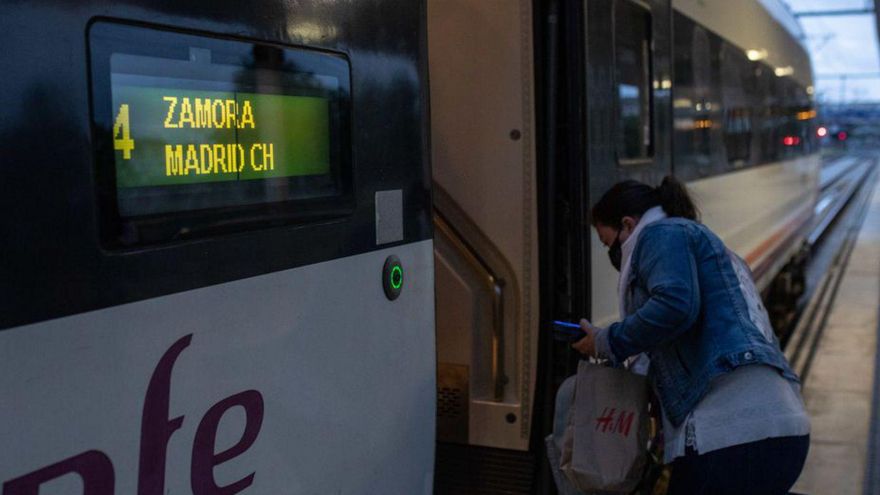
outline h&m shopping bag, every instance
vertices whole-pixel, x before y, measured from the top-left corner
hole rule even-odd
[[[646,378],[623,369],[612,368],[581,361],[578,367],[574,403],[564,438],[561,463],[563,472],[577,489],[586,492],[630,493],[640,482],[647,460],[647,449],[650,421],[648,406],[648,386]]]

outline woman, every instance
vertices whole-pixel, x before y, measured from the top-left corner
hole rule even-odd
[[[619,182],[603,195],[592,211],[592,223],[607,250],[612,264],[620,271],[619,290],[622,320],[603,329],[581,320],[586,336],[572,346],[583,354],[621,363],[628,358],[645,352],[650,358],[649,376],[663,413],[666,463],[673,462],[669,494],[787,494],[802,470],[808,449],[810,425],[801,399],[798,379],[783,357],[747,267],[706,227],[697,221],[697,210],[683,185],[668,176],[657,189],[635,181]]]

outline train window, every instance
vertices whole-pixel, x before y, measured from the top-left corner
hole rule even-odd
[[[698,168],[699,176],[710,176],[722,171],[727,167],[722,162],[723,157],[719,156],[721,147],[720,138],[721,97],[719,93],[720,85],[717,77],[720,45],[718,37],[701,26],[693,25],[690,54],[692,58],[694,89],[694,100],[693,145],[695,152],[694,158]]]
[[[675,175],[684,180],[694,180],[745,168],[769,163],[810,152],[813,148],[811,125],[815,112],[805,89],[790,77],[777,77],[773,68],[760,61],[750,61],[742,50],[677,11],[673,16],[674,70],[673,130]]]
[[[754,92],[754,76],[750,61],[746,57],[742,50],[726,42],[722,42],[721,55],[721,68],[722,102],[724,114],[724,138],[728,162],[735,168],[748,166],[751,155],[752,133],[752,111],[753,103],[751,99]]]
[[[718,73],[720,41],[715,35],[681,14],[675,14],[675,81],[676,95],[673,107],[675,117],[676,173],[687,181],[723,172],[726,166],[721,155],[722,97]]]
[[[782,150],[780,154],[784,158],[795,157],[809,152],[811,148],[810,132],[810,121],[814,116],[811,110],[806,92],[799,83],[788,77],[781,77],[780,81],[784,90],[783,97],[784,119],[781,134]]]
[[[650,11],[645,7],[631,0],[617,0],[615,4],[614,14],[615,36],[614,50],[616,73],[616,86],[618,110],[618,155],[621,162],[651,158],[653,153],[652,118],[651,108],[652,104],[651,82],[652,78],[651,55],[651,31],[652,19]]]
[[[105,243],[112,245],[139,245],[256,226],[330,215],[350,210],[351,180],[349,105],[349,69],[347,60],[339,55],[300,49],[206,37],[100,21],[90,26],[89,37],[92,59],[94,138],[96,149],[96,169]]]
[[[772,69],[761,63],[755,70],[756,79],[758,84],[759,107],[760,123],[758,136],[760,144],[760,163],[765,163],[777,160],[781,143],[782,136],[778,132],[781,110],[779,99],[780,86]]]

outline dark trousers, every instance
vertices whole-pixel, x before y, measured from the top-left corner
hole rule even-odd
[[[809,435],[797,437],[786,437],[772,438],[725,448],[699,455],[691,454],[676,459],[673,463],[668,495],[742,495],[786,495],[800,476],[809,448]]]

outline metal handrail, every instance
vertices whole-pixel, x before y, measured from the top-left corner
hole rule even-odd
[[[482,274],[485,287],[492,295],[492,344],[491,377],[493,385],[493,400],[500,403],[504,397],[504,388],[506,381],[504,370],[504,290],[505,282],[503,278],[498,277],[486,263],[482,261],[473,249],[449,223],[439,213],[434,215],[434,221],[435,229],[443,234],[455,249],[471,266]]]

